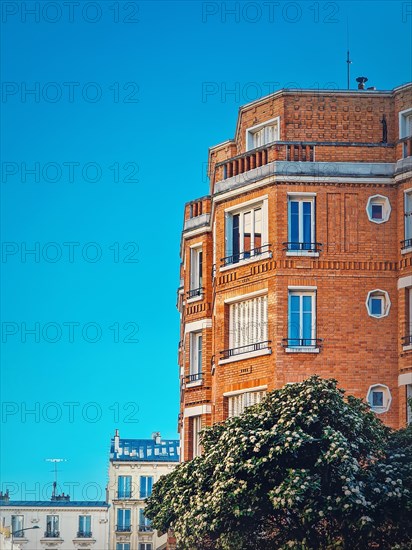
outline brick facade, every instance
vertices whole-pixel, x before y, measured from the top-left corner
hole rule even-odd
[[[181,338],[178,355],[181,381],[181,411],[179,423],[184,460],[193,457],[193,416],[201,416],[203,426],[224,420],[228,414],[228,398],[248,389],[272,389],[304,379],[313,374],[334,378],[351,394],[366,399],[371,387],[384,386],[385,412],[376,408],[385,424],[397,428],[407,422],[406,392],[412,388],[412,349],[409,289],[412,285],[412,240],[405,227],[405,191],[412,188],[412,139],[410,133],[412,110],[412,88],[411,84],[386,92],[364,90],[336,92],[283,90],[240,108],[235,139],[209,149],[210,195],[186,204],[181,249],[182,261],[178,305],[181,316]],[[234,329],[229,328],[231,303],[263,295],[267,297],[266,344],[249,344],[241,349],[230,350]],[[260,207],[262,218],[262,246],[243,256],[229,254],[231,233],[228,229],[231,212],[240,212]],[[290,318],[290,294],[303,291],[312,295],[313,347],[297,346],[288,333]],[[309,251],[289,249],[291,218],[288,204],[292,200],[312,201],[311,220],[316,241]],[[250,149],[251,129],[270,121],[277,127],[277,140]],[[191,249],[201,247],[203,254],[201,290],[193,296]],[[191,335],[195,332],[202,334],[201,373],[191,378]],[[382,303],[389,310],[379,317],[369,316],[366,302],[371,291],[386,293]],[[371,221],[371,203],[384,204],[380,213],[388,220]],[[246,230],[241,238],[251,238]]]

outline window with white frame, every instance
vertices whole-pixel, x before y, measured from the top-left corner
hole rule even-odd
[[[253,205],[243,207],[236,210],[227,211],[225,215],[225,258],[223,258],[223,266],[234,264],[252,258],[257,258],[268,251],[267,236],[266,207],[265,203],[260,202]]]
[[[116,545],[116,550],[131,550],[130,543],[117,542]]]
[[[403,290],[405,290],[405,315],[406,319],[404,335],[402,337],[402,342],[403,346],[412,346],[412,287],[407,287]]]
[[[144,509],[139,509],[139,531],[152,531],[151,522],[144,514]]]
[[[11,518],[11,524],[13,536],[15,538],[23,537],[24,535],[23,528],[24,530],[24,516],[22,515],[12,515]]]
[[[408,248],[412,247],[412,190],[409,190],[404,193],[404,241],[402,244],[402,248]]]
[[[197,246],[190,249],[190,283],[189,298],[194,298],[202,295],[202,290],[203,254],[202,247]]]
[[[367,400],[371,408],[375,413],[380,414],[388,411],[390,407],[391,401],[391,394],[389,389],[386,385],[380,384],[377,384],[370,386],[367,396]]]
[[[89,515],[80,515],[79,518],[79,522],[78,537],[82,537],[86,538],[92,536],[91,527],[91,516]]]
[[[316,348],[316,292],[313,290],[303,290],[289,290],[288,303],[288,335],[287,348],[311,347]]]
[[[117,523],[116,530],[120,532],[130,532],[131,530],[131,509],[120,509],[120,507],[117,511]]]
[[[286,249],[291,252],[298,252],[302,251],[311,252],[318,252],[318,248],[315,237],[315,196],[300,196],[290,195],[288,198],[288,240]]]
[[[268,299],[267,295],[262,295],[256,297],[234,303],[229,305],[229,346],[230,356],[255,351],[268,347]]]
[[[399,135],[400,139],[412,136],[412,109],[408,109],[399,113]]]
[[[153,476],[140,476],[140,488],[139,497],[142,499],[150,497],[152,492],[153,482]]]
[[[124,498],[131,498],[132,477],[130,476],[119,476],[118,479],[118,495],[117,495],[119,499]]]
[[[247,150],[258,148],[278,140],[280,139],[280,118],[276,117],[263,123],[258,124],[252,127],[247,129],[246,134],[247,146]]]
[[[380,195],[376,195],[369,197],[367,203],[366,210],[368,217],[369,221],[374,222],[372,223],[380,224],[388,221],[390,216],[391,210],[391,206],[388,197]]]
[[[201,455],[200,434],[201,429],[202,431],[202,420],[200,415],[196,416],[190,418],[191,423],[192,441],[192,458],[194,458]]]
[[[407,424],[412,424],[412,384],[408,384],[407,386],[406,384],[407,407]]]
[[[238,416],[244,412],[247,407],[260,403],[263,399],[266,393],[266,390],[260,390],[258,391],[248,391],[231,396],[227,397],[228,405],[228,418]]]
[[[47,515],[46,518],[46,537],[56,538],[60,536],[59,525],[59,516],[57,515]]]
[[[202,376],[202,332],[194,332],[190,334],[190,369],[188,381],[193,382],[201,380]]]
[[[380,289],[376,289],[369,292],[367,297],[366,304],[367,309],[369,316],[373,317],[378,318],[386,317],[389,313],[390,308],[391,304],[388,293],[385,291]]]

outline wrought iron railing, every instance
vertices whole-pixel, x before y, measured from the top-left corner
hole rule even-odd
[[[314,242],[283,242],[283,251],[289,251],[293,252],[298,251],[313,252],[318,253],[322,251],[322,243]]]
[[[247,251],[240,252],[223,258],[221,258],[222,266],[223,267],[234,264],[238,263],[243,260],[249,259],[255,257],[257,257],[265,253],[270,251],[270,244],[266,244]]]
[[[46,532],[45,530],[44,537],[47,538],[59,538],[60,536],[60,532],[57,530],[47,530]]]
[[[197,373],[186,375],[186,379],[188,383],[200,380],[202,380],[202,372]]]
[[[187,290],[187,297],[188,299],[202,296],[203,292],[203,287],[199,287],[199,288],[189,290],[188,292]]]
[[[131,489],[130,491],[123,490],[125,491],[118,491],[117,494],[117,498],[120,499],[128,499],[132,498],[132,493]]]
[[[143,525],[139,525],[139,531],[144,532],[148,532],[153,531],[153,527],[151,525],[141,524]]]
[[[404,346],[411,346],[412,344],[412,334],[407,334],[409,335],[406,335],[401,338],[402,344]]]
[[[412,238],[408,238],[410,239],[406,239],[402,241],[401,242],[401,250],[408,249],[408,248],[412,248]]]
[[[324,340],[319,338],[312,339],[306,338],[283,338],[282,341],[282,346],[286,348],[297,348],[301,347],[308,348],[319,348]]]
[[[228,349],[220,351],[221,359],[227,359],[234,356],[252,352],[269,348],[272,341],[269,340],[265,341],[259,342],[235,348]]]
[[[92,538],[92,532],[90,531],[78,531],[77,533],[77,537],[80,538]]]
[[[116,532],[123,532],[128,533],[126,532],[131,532],[132,528],[132,526],[130,525],[116,525],[116,529],[115,527]]]

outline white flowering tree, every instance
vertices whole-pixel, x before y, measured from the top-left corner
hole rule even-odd
[[[248,408],[244,414],[204,430],[202,435],[203,455],[180,465],[170,474],[161,478],[155,485],[145,513],[152,521],[154,527],[164,532],[174,528],[179,550],[219,549],[236,550],[294,549],[299,550],[320,549],[412,549],[412,465],[412,428],[394,433],[384,426],[367,405],[351,396],[345,398],[335,381],[312,377],[304,382],[290,385],[270,393],[262,403]]]

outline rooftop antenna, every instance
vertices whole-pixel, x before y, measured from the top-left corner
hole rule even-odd
[[[47,458],[46,461],[49,462],[54,463],[54,469],[51,471],[54,471],[54,475],[53,490],[51,500],[56,500],[57,479],[57,472],[58,474],[57,464],[61,462],[65,462],[66,460],[67,459],[57,458]]]
[[[349,29],[348,16],[347,19],[347,61],[346,59],[347,67],[347,88],[349,91],[350,87],[350,66],[352,62],[350,59],[349,42]]]

